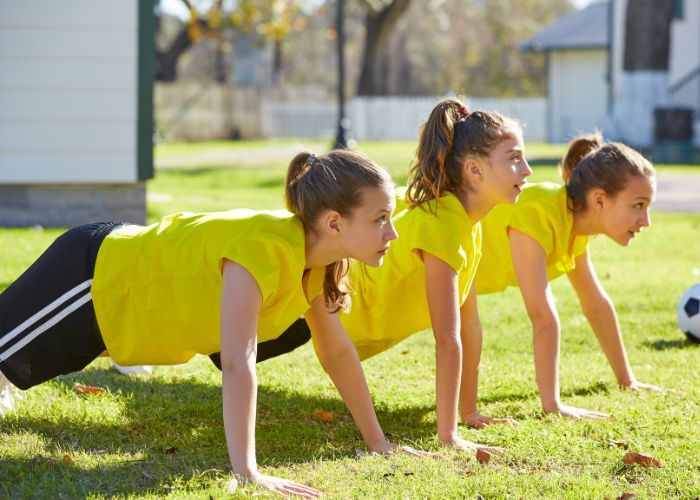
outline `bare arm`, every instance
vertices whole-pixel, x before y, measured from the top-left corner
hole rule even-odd
[[[234,473],[248,482],[254,482],[263,487],[286,494],[293,494],[310,497],[319,495],[318,491],[290,481],[261,474],[257,468],[255,449],[255,424],[257,393],[257,384],[255,370],[257,346],[256,342],[258,315],[262,306],[262,298],[258,285],[252,276],[245,268],[231,261],[224,261],[221,307],[221,356],[224,427],[229,455]]]
[[[479,414],[477,407],[478,393],[478,376],[482,344],[482,328],[479,319],[475,286],[473,283],[468,297],[460,309],[461,329],[461,336],[463,348],[462,378],[461,379],[459,408],[462,422],[473,427],[483,427],[493,424],[515,424],[514,420],[507,418],[494,418]]]
[[[378,453],[388,453],[398,449],[413,455],[434,455],[434,454],[418,451],[406,446],[398,447],[386,439],[377,418],[358,355],[337,315],[329,313],[325,305],[323,296],[319,296],[313,302],[310,309],[305,316],[312,333],[312,339],[319,361],[334,383],[361,433],[368,449]]]
[[[436,343],[436,406],[438,439],[443,444],[465,450],[482,448],[487,451],[496,451],[498,448],[492,448],[468,441],[461,438],[457,430],[458,416],[458,406],[462,373],[462,359],[463,353],[460,332],[460,314],[458,280],[458,275],[446,262],[426,252],[422,252],[425,269],[427,298],[431,319],[432,328]]]
[[[359,358],[337,315],[329,313],[325,305],[323,296],[319,296],[313,302],[310,310],[306,313],[305,317],[312,333],[312,340],[321,365],[331,378],[343,399],[364,439],[366,445],[370,450],[380,452],[388,451],[391,445],[386,439],[379,425],[362,369]]]
[[[515,273],[528,315],[532,324],[536,375],[543,411],[550,413],[559,413],[566,416],[576,417],[585,416],[604,416],[604,415],[563,405],[560,400],[559,381],[559,364],[560,324],[546,272],[546,256],[543,248],[530,236],[511,228],[509,232],[509,238]]]
[[[575,269],[568,273],[568,277],[577,294],[582,310],[593,330],[614,372],[620,386],[637,390],[642,388],[654,390],[662,390],[655,386],[638,382],[635,377],[629,364],[617,316],[614,305],[599,281],[588,252],[577,257]]]

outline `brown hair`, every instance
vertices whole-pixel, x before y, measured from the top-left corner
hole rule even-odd
[[[651,163],[638,152],[624,144],[615,142],[605,143],[600,133],[595,133],[578,137],[571,141],[560,165],[560,173],[566,186],[570,209],[575,212],[586,210],[586,195],[592,189],[596,188],[603,189],[607,195],[613,196],[625,189],[630,177],[639,176],[654,178],[655,172]]]
[[[393,184],[389,174],[364,154],[346,150],[335,150],[321,157],[307,151],[297,154],[289,165],[285,187],[286,203],[287,209],[302,220],[305,230],[312,231],[316,221],[323,211],[330,209],[338,212],[343,216],[349,216],[355,208],[361,205],[363,199],[362,190],[366,188],[377,188]],[[348,306],[349,302],[345,281],[349,268],[349,259],[342,259],[326,266],[324,285],[324,296],[326,305],[332,313]]]
[[[506,117],[497,112],[478,111],[469,113],[459,100],[450,98],[440,101],[434,108],[425,124],[421,127],[417,151],[409,170],[409,178],[406,198],[409,205],[413,207],[427,201],[438,198],[448,191],[455,193],[463,188],[463,164],[469,156],[487,157],[502,140],[512,135],[521,133],[521,126],[514,120]]]

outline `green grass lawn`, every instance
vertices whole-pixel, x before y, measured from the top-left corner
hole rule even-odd
[[[619,390],[565,278],[553,282],[562,324],[561,388],[565,403],[613,413],[614,420],[569,420],[542,415],[535,385],[530,327],[517,290],[479,299],[484,335],[480,390],[482,414],[516,417],[520,426],[460,430],[465,439],[506,447],[506,452],[481,466],[472,454],[440,449],[435,436],[434,389],[434,343],[429,332],[423,332],[363,364],[382,426],[391,440],[444,453],[445,459],[419,459],[401,455],[382,457],[357,455],[364,445],[349,415],[309,345],[289,355],[258,365],[257,456],[264,472],[294,479],[324,491],[329,498],[504,498],[614,498],[629,492],[640,498],[695,498],[700,496],[700,346],[688,343],[675,324],[676,304],[683,290],[700,280],[700,215],[653,213],[653,226],[635,239],[632,246],[624,249],[600,237],[592,242],[592,255],[602,282],[616,304],[632,366],[639,380],[675,389],[671,394],[639,394]],[[220,373],[202,356],[183,366],[157,367],[151,379],[119,376],[103,358],[82,372],[62,377],[26,392],[16,411],[0,421],[0,497],[72,498],[131,497],[222,498],[230,472],[221,417]],[[274,208],[283,206],[282,191],[287,160],[268,162],[251,154],[261,149],[257,144],[163,145],[156,150],[156,158],[183,158],[183,165],[160,169],[148,186],[150,220],[172,211],[220,210],[239,206]],[[0,229],[0,289],[7,287],[61,231],[57,230]],[[415,143],[361,144],[363,150],[389,168],[402,185]],[[536,172],[532,180],[556,180],[556,169],[538,165],[538,159],[556,158],[564,148],[534,145],[528,147]],[[608,440],[626,442],[629,450],[649,454],[661,461],[662,468],[644,468],[621,463],[626,450],[609,444]],[[231,155],[232,161],[195,160],[213,147]],[[75,383],[106,388],[106,393],[86,396],[72,390]],[[333,421],[321,421],[313,415],[317,409],[332,412]],[[248,487],[237,492],[240,497],[267,494]],[[295,142],[260,143],[272,149],[293,146]],[[251,161],[238,167],[235,157],[239,152]],[[317,141],[309,144],[320,152],[328,145]]]

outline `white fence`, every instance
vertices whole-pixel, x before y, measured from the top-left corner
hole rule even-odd
[[[417,136],[419,127],[426,120],[438,99],[429,97],[378,97],[376,98],[356,98],[350,101],[347,108],[347,115],[350,122],[350,136],[358,140],[414,140]],[[261,134],[266,137],[333,137],[337,129],[337,107],[334,103],[302,102],[291,103],[264,99],[261,106]],[[518,120],[525,126],[525,138],[530,141],[546,141],[546,98],[512,99],[478,98],[465,98],[465,103],[471,110],[495,110]]]
[[[337,130],[337,105],[323,98],[320,92],[281,91],[277,89],[238,88],[230,86],[179,82],[174,84],[155,84],[155,112],[158,125],[168,139],[201,140],[213,139],[271,137],[335,137]],[[378,97],[374,98],[356,98],[348,101],[347,116],[350,122],[350,136],[358,140],[416,140],[419,127],[427,118],[438,99],[433,97]],[[480,98],[467,97],[463,100],[471,110],[496,110],[521,122],[525,127],[525,138],[529,141],[546,141],[546,98],[510,99]]]

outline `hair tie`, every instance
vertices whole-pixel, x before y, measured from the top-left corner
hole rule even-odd
[[[313,165],[317,159],[317,155],[313,153],[309,153],[303,165],[299,170],[299,172],[289,181],[289,185],[292,186],[296,185],[301,179],[303,177],[310,171]]]
[[[467,107],[463,105],[460,105],[457,110],[460,117],[460,119],[466,119],[469,115],[470,113]]]

